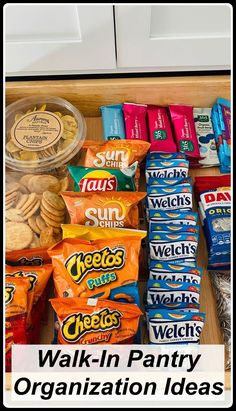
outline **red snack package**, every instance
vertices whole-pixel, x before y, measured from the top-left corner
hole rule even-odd
[[[5,368],[6,372],[10,372],[11,370],[11,349],[14,342],[13,337],[13,330],[10,321],[6,321],[5,324]]]
[[[149,132],[149,136],[151,144],[150,151],[163,152],[173,153],[177,151],[177,147],[173,138],[171,127],[166,108],[162,107],[154,106],[148,106],[147,112],[148,118]]]
[[[176,105],[174,104],[169,106],[172,122],[174,127],[175,135],[178,151],[183,152],[189,157],[195,157],[199,158],[200,156],[199,147],[195,127],[193,115],[193,107],[189,105]]]
[[[126,135],[126,139],[137,140],[141,140],[148,141],[148,134],[146,121],[146,117],[147,105],[131,103],[124,103],[123,108],[125,123]]]

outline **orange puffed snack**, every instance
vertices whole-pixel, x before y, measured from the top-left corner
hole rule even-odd
[[[132,344],[134,336],[137,332],[139,323],[139,319],[142,314],[142,312],[137,305],[133,304],[118,303],[110,300],[100,300],[74,297],[76,298],[59,298],[51,299],[50,301],[58,317],[59,323],[58,344],[79,344],[83,345],[90,344]]]
[[[150,147],[150,143],[144,141],[126,140],[111,140],[102,144],[97,142],[93,145],[89,145],[86,153],[84,161],[83,166],[88,167],[118,168],[121,169],[126,168],[136,161],[141,162],[146,155]]]
[[[77,224],[96,227],[111,228],[138,228],[139,224],[139,217],[138,204],[146,195],[146,193],[136,192],[102,192],[98,193],[94,192],[71,192],[62,192],[61,194],[64,200],[71,219],[71,224]]]
[[[107,290],[109,288],[114,288],[126,284],[137,282],[139,269],[139,254],[141,242],[141,236],[136,236],[130,236],[107,239],[100,239],[92,241],[88,241],[77,238],[66,238],[49,249],[48,252],[52,258],[53,270],[53,276],[57,297],[88,297]]]
[[[15,278],[29,278],[30,282],[30,289],[29,291],[33,290],[33,304],[36,304],[39,298],[43,293],[47,284],[49,279],[52,272],[52,264],[45,264],[42,266],[15,266],[5,265],[5,273],[8,277],[8,280],[10,277]]]

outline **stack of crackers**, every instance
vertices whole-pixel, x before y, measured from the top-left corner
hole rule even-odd
[[[68,188],[68,178],[66,177],[60,180],[54,176],[45,174],[41,175],[28,174],[21,177],[19,182],[14,182],[7,184],[5,201],[6,211],[6,246],[7,250],[20,250],[25,248],[48,247],[61,240],[61,225],[64,221],[65,217],[65,205],[60,193]]]

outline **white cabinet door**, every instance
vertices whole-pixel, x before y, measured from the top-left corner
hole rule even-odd
[[[75,73],[85,70],[112,69],[116,67],[113,13],[113,7],[109,5],[104,5],[52,4],[42,4],[20,5],[8,3],[4,8],[5,16],[5,75],[27,75],[42,74]]]
[[[137,5],[133,6],[121,5],[115,6],[115,13],[118,68],[135,67],[153,67],[154,71],[189,70],[229,69],[231,57],[231,17],[232,9],[229,4],[213,5],[209,5],[163,4],[152,6]]]

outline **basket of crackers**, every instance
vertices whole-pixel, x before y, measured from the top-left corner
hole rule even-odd
[[[68,164],[79,152],[85,139],[86,131],[86,124],[83,116],[78,109],[64,99],[58,97],[42,96],[21,99],[7,106],[6,111],[6,164],[10,169],[31,173],[48,171]]]

